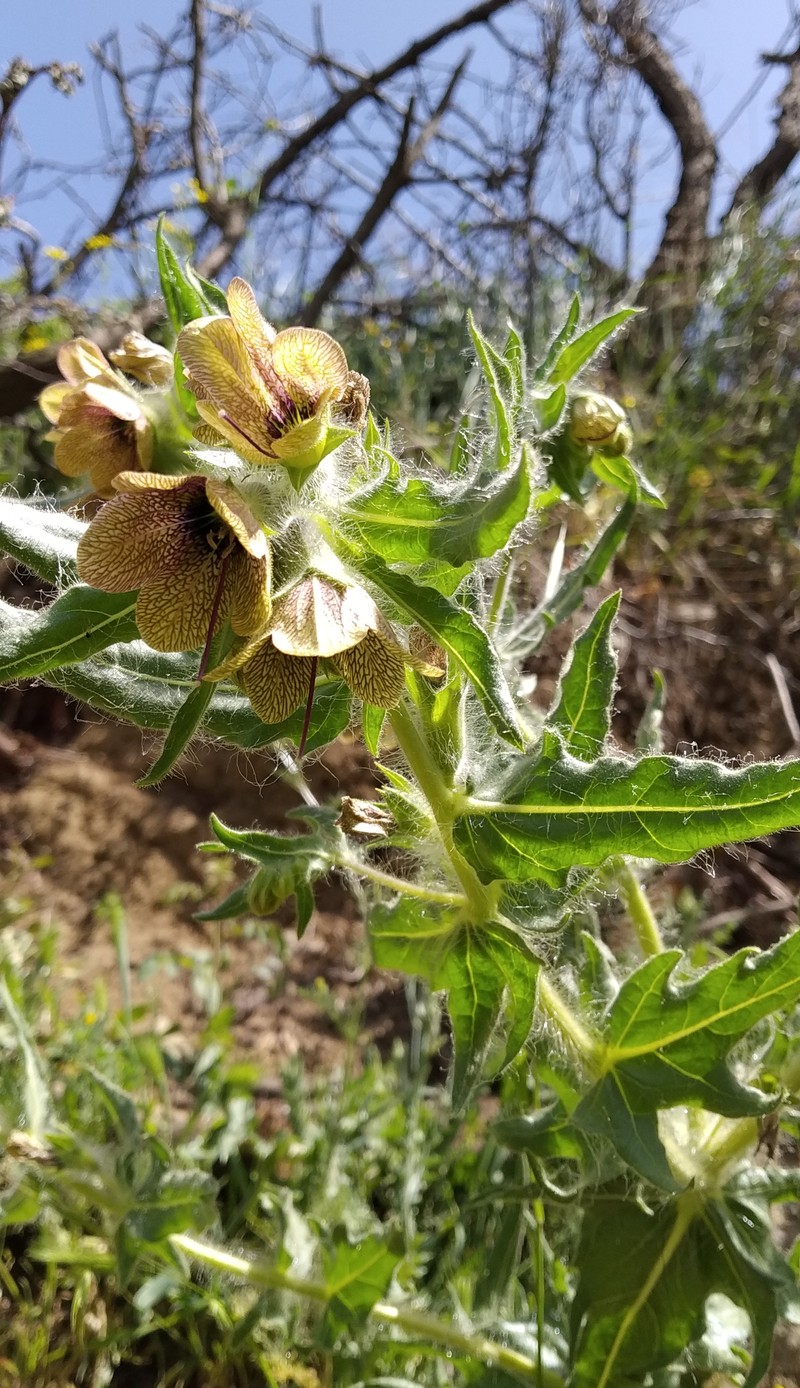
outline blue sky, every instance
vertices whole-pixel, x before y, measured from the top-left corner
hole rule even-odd
[[[718,130],[761,72],[759,51],[775,47],[787,24],[787,0],[693,0],[673,22],[678,65],[698,86],[711,127]],[[163,32],[180,13],[182,0],[109,0],[5,0],[0,46],[1,61],[19,54],[33,62],[57,59],[87,63],[87,45],[113,28],[118,28],[129,58],[143,52],[137,26],[146,23]],[[329,46],[348,60],[373,65],[392,54],[416,36],[458,12],[467,0],[372,0],[322,0],[323,23]],[[31,151],[51,159],[73,162],[78,151],[97,149],[100,140],[94,90],[90,81],[69,101],[40,83],[18,103],[21,122]],[[773,68],[752,104],[721,141],[725,168],[729,182],[760,153],[769,139],[774,98],[786,70]],[[60,244],[76,214],[61,195],[48,191],[45,183],[37,200],[19,208],[43,233],[45,242]],[[674,183],[675,164],[667,158],[648,178],[645,194],[653,214],[644,213],[644,240],[655,239]],[[311,38],[311,0],[295,0],[285,22],[299,38]],[[649,154],[667,146],[664,125],[654,116],[648,129]],[[99,208],[109,201],[97,180],[79,186]],[[500,54],[489,44],[479,57],[485,70],[501,62]],[[250,7],[274,18],[279,7],[266,2]],[[457,39],[461,50],[470,42],[482,43],[479,34]],[[514,24],[513,12],[504,22]]]

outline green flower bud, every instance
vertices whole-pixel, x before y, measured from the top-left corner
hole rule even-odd
[[[295,893],[295,875],[291,869],[276,872],[262,868],[258,868],[247,887],[247,900],[250,911],[255,915],[261,917],[271,916],[279,906]]]
[[[602,394],[591,392],[574,397],[571,403],[567,435],[571,441],[581,446],[614,456],[622,456],[628,452],[633,442],[633,435],[624,410],[616,401]]]

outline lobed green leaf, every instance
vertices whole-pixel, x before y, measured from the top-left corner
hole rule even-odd
[[[575,866],[598,867],[612,855],[627,854],[664,863],[684,861],[704,849],[753,838],[800,823],[800,761],[757,763],[732,770],[709,760],[661,756],[604,756],[589,765],[568,754],[556,732],[545,730],[539,751],[528,757],[495,798],[468,800],[455,825],[456,844],[486,882],[504,878],[513,881],[552,880],[553,875]]]
[[[800,999],[800,931],[766,951],[743,950],[697,977],[675,983],[675,972],[685,958],[680,950],[654,956],[625,980],[607,1013],[602,1079],[583,1097],[572,1118],[584,1132],[607,1138],[626,1161],[648,1179],[668,1190],[678,1187],[657,1132],[656,1115],[659,1110],[689,1103],[729,1117],[761,1114],[775,1107],[776,1098],[742,1082],[728,1065],[728,1053],[757,1022],[774,1012],[794,1007]]]
[[[349,498],[341,514],[351,522],[363,544],[390,563],[419,564],[441,560],[459,570],[466,563],[490,557],[507,545],[516,527],[528,518],[532,499],[532,452],[524,446],[516,465],[482,486],[466,485],[455,491],[423,478],[402,478],[396,465],[377,483]]]
[[[343,1235],[336,1235],[332,1250],[326,1253],[324,1260],[325,1291],[328,1298],[326,1321],[329,1332],[363,1325],[371,1309],[387,1292],[400,1256],[382,1240],[373,1236],[364,1237],[355,1245],[350,1244]]]
[[[445,990],[454,1039],[453,1096],[456,1106],[463,1105],[485,1065],[487,1053],[502,1014],[505,1022],[505,1041],[489,1072],[498,1072],[516,1056],[526,1041],[532,1022],[539,962],[516,931],[498,923],[475,926],[461,921],[455,909],[430,908],[405,898],[393,906],[377,905],[370,914],[369,927],[375,962],[381,967],[423,976],[435,990]]]

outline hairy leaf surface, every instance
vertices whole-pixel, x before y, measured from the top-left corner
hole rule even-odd
[[[664,863],[684,861],[702,850],[755,837],[800,823],[800,761],[756,763],[733,770],[708,760],[661,756],[606,756],[586,765],[568,754],[556,733],[545,730],[539,753],[531,757],[496,797],[470,801],[455,826],[456,843],[486,883],[502,877],[514,881],[553,880],[555,874],[573,866],[598,867],[612,855],[627,854]]]
[[[610,641],[614,618],[618,610],[621,595],[618,591],[600,605],[588,626],[577,638],[570,654],[569,663],[561,679],[558,701],[547,722],[561,734],[568,751],[582,760],[592,761],[603,749],[611,727],[611,707],[617,670],[617,660]]]

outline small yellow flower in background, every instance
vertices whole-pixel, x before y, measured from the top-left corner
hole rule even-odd
[[[305,701],[313,687],[319,660],[329,660],[356,696],[378,707],[389,708],[397,704],[403,692],[406,664],[412,664],[428,674],[441,675],[442,670],[412,656],[401,644],[394,631],[365,589],[314,574],[302,580],[277,602],[267,638],[253,643],[233,661],[211,672],[209,678],[219,678],[241,665],[237,679],[259,717],[268,724],[281,722]]]
[[[615,401],[609,397],[596,392],[591,392],[573,397],[570,406],[570,414],[567,432],[572,442],[615,456],[622,456],[631,448],[633,437],[624,409]]]
[[[109,495],[113,479],[121,471],[147,468],[152,457],[153,429],[135,391],[111,366],[101,351],[89,339],[78,338],[59,348],[56,361],[65,381],[46,387],[38,401],[47,419],[55,426],[45,437],[55,444],[54,462],[60,471],[71,478],[88,475],[95,490],[102,495]]]
[[[188,181],[188,187],[194,198],[198,204],[203,204],[209,202],[208,194],[205,192],[196,178],[192,177]]]
[[[172,384],[174,373],[174,359],[172,354],[165,348],[151,341],[138,331],[131,331],[124,336],[118,348],[110,352],[110,359],[116,367],[147,385],[167,387]]]
[[[179,335],[177,347],[204,423],[194,434],[200,442],[213,447],[231,447],[245,460],[257,464],[282,464],[303,469],[314,467],[348,435],[334,420],[334,406],[342,405],[346,419],[355,404],[358,414],[366,415],[365,378],[350,372],[341,346],[329,335],[317,329],[296,327],[277,332],[261,315],[253,290],[243,279],[235,278],[228,287],[227,298],[230,317],[216,316],[192,321]]]
[[[254,637],[265,630],[271,611],[271,556],[266,534],[232,485],[199,476],[173,477],[152,473],[126,472],[114,478],[115,495],[92,520],[78,547],[78,574],[83,581],[106,592],[139,591],[135,616],[141,637],[157,651],[191,651],[206,643],[200,673],[202,677],[212,637],[226,619],[239,637]]]
[[[84,244],[87,250],[93,250],[104,249],[111,247],[115,244],[113,237],[107,234],[96,234],[88,238]]]
[[[51,245],[43,248],[43,254],[52,260],[59,262],[66,262],[69,258],[69,254],[67,250],[62,247]]]

